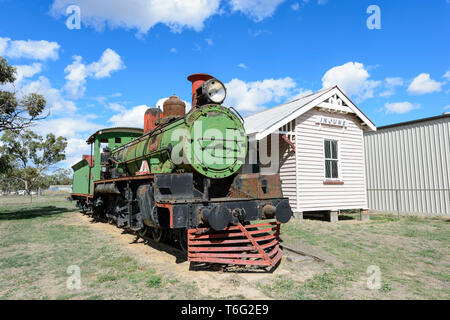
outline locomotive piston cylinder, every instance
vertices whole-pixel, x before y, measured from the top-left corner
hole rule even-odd
[[[115,183],[103,183],[105,184],[100,184],[96,185],[95,191],[96,193],[111,194],[121,194]]]

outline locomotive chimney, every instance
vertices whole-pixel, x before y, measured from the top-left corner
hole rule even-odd
[[[157,121],[161,119],[161,110],[158,108],[148,108],[145,113],[144,118],[144,134],[145,134],[155,129],[157,125]]]
[[[197,107],[198,102],[197,97],[197,89],[206,81],[213,78],[212,76],[204,73],[199,73],[195,74],[189,75],[187,79],[191,82],[192,82],[192,107],[193,109]]]
[[[163,103],[163,118],[174,117],[184,117],[185,115],[186,106],[184,102],[175,95],[173,95]]]

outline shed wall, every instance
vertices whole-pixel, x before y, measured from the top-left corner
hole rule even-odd
[[[367,180],[367,185],[369,208],[374,210],[414,214],[441,215],[450,215],[450,117],[389,128],[365,134],[365,149]]]

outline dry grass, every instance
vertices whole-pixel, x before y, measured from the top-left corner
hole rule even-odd
[[[67,198],[71,195],[68,193],[55,193],[55,194],[40,196],[34,195],[30,197],[29,195],[23,196],[14,195],[4,196],[0,196],[0,208],[5,207],[15,206],[15,207],[23,205],[27,206],[37,204],[47,204],[52,205],[57,204],[61,204],[65,207],[68,203]]]
[[[285,258],[274,274],[222,274],[215,272],[189,271],[188,265],[172,263],[173,257],[142,244],[131,244],[133,236],[120,233],[120,229],[104,224],[93,224],[86,218],[74,213],[74,204],[65,200],[65,196],[39,197],[33,204],[29,204],[26,197],[0,198],[0,299],[175,299],[224,298],[263,299],[267,297],[277,299],[450,299],[450,220],[441,218],[426,218],[404,217],[399,220],[389,215],[372,216],[370,222],[347,220],[335,223],[313,220],[292,220],[282,227],[282,239],[290,245],[325,259],[327,263],[308,262],[297,264],[289,263]],[[82,290],[71,290],[66,287],[67,269],[71,264],[81,267]],[[376,265],[381,269],[382,285],[380,290],[369,290],[366,285],[368,276],[366,272],[369,265]]]
[[[283,229],[282,236],[286,243],[325,258],[328,262],[325,273],[316,276],[311,280],[301,283],[297,282],[290,276],[279,277],[272,283],[261,283],[260,285],[268,295],[274,298],[299,299],[450,299],[450,220],[441,218],[428,218],[404,217],[399,220],[389,215],[372,216],[370,222],[362,222],[355,220],[346,220],[335,223],[313,220],[297,220],[289,222]],[[381,290],[371,290],[367,289],[367,268],[371,265],[377,265],[381,271]]]
[[[37,204],[0,206],[0,287],[0,299],[144,299],[188,299],[193,297],[196,289],[194,284],[180,281],[174,277],[170,277],[158,272],[150,266],[139,262],[122,250],[111,244],[111,240],[107,235],[95,232],[87,226],[73,225],[72,220],[74,205],[69,202],[55,202],[51,199]],[[82,286],[80,290],[67,289],[66,282],[69,276],[66,269],[71,265],[80,266]]]

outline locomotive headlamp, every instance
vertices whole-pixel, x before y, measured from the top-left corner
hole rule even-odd
[[[214,78],[205,82],[202,86],[202,96],[205,97],[208,101],[213,103],[220,104],[225,100],[226,96],[226,89],[224,84],[220,81]]]

